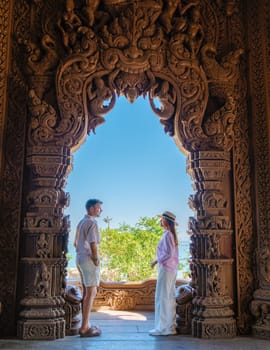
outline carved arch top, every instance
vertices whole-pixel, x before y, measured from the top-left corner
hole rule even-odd
[[[144,1],[106,0],[92,2],[67,0],[61,2],[62,8],[58,13],[54,29],[49,33],[45,31],[41,37],[42,50],[37,50],[35,45],[27,43],[28,55],[26,66],[30,75],[29,109],[32,117],[29,138],[30,144],[38,144],[54,142],[76,148],[84,139],[87,133],[94,131],[96,127],[105,121],[104,115],[112,109],[118,95],[125,95],[131,103],[139,96],[148,96],[152,109],[158,116],[165,129],[175,140],[180,147],[188,151],[211,148],[219,150],[231,149],[233,140],[233,124],[235,117],[234,87],[238,79],[239,58],[242,54],[242,50],[234,50],[225,57],[217,58],[218,33],[219,29],[215,12],[211,2],[206,0],[196,1]],[[56,101],[51,103],[46,101],[46,86],[40,87],[39,71],[42,66],[42,74],[48,78],[56,66]],[[52,24],[47,24],[42,28],[53,28]]]

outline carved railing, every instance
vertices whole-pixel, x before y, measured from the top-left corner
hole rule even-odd
[[[133,282],[115,282],[101,281],[98,291],[97,295],[94,302],[93,308],[97,310],[102,307],[107,307],[111,309],[118,310],[145,310],[154,311],[154,302],[156,282],[156,278],[151,278],[143,281]],[[81,292],[82,290],[81,282],[79,278],[68,280],[68,285],[76,286]],[[188,282],[184,280],[177,280],[176,287],[183,285]]]

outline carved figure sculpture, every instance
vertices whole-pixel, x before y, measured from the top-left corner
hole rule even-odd
[[[207,250],[208,254],[208,258],[212,258],[216,259],[220,257],[220,252],[219,245],[220,235],[216,234],[217,235],[209,235],[208,238],[208,245]]]
[[[176,315],[177,329],[178,333],[183,334],[189,334],[191,330],[192,308],[192,295],[193,291],[191,286],[189,284],[185,284],[180,286],[176,288]]]
[[[94,25],[95,17],[95,13],[100,3],[100,0],[85,0],[85,5],[83,9],[87,17],[88,22],[91,27]]]
[[[187,38],[188,42],[192,55],[192,56],[196,56],[198,53],[204,38],[204,32],[202,26],[200,22],[201,15],[198,7],[194,6],[191,11],[191,20],[188,26],[187,34]]]
[[[81,309],[82,296],[79,290],[75,287],[69,284],[66,288],[64,297],[65,301],[64,309],[65,311],[66,331],[66,335],[74,335],[78,334],[79,330],[80,322],[80,318],[79,316]]]
[[[219,295],[220,287],[219,289],[220,282],[220,278],[218,272],[219,268],[218,265],[209,265],[208,268],[207,287],[208,285],[208,296],[210,296],[214,297]]]
[[[56,66],[58,62],[59,58],[56,49],[56,43],[48,34],[44,34],[42,38],[39,45],[29,40],[25,40],[24,42],[20,43],[23,50],[23,54],[25,55],[25,64],[23,68],[27,74],[34,74],[43,75],[48,72],[51,72]]]
[[[66,9],[62,16],[57,22],[58,27],[60,30],[62,34],[63,43],[66,49],[67,49],[69,53],[72,53],[73,49],[75,48],[77,36],[77,32],[78,28],[82,25],[82,23],[80,19],[76,14],[74,10],[74,1],[72,0],[66,0]]]
[[[168,33],[171,31],[172,27],[172,18],[178,5],[177,2],[178,1],[174,1],[166,0],[168,1],[164,1],[164,7],[161,17],[160,15],[160,20],[164,27],[167,33]]]
[[[47,265],[43,262],[39,270],[37,270],[35,279],[34,283],[35,291],[36,295],[40,297],[47,297],[49,293],[50,277],[50,273],[49,273]]]
[[[40,258],[45,258],[49,257],[50,252],[49,247],[48,240],[47,242],[46,237],[44,233],[41,233],[39,239],[37,241],[37,256]]]
[[[209,86],[211,92],[213,96],[227,97],[226,93],[232,93],[232,87],[236,82],[237,77],[239,73],[239,68],[238,66],[240,57],[243,53],[243,49],[239,49],[231,52],[222,59],[219,63],[216,59],[217,52],[216,48],[213,44],[209,43],[204,45],[201,51],[201,56],[204,70],[207,76],[207,78],[211,80],[216,83]],[[220,87],[218,91],[215,88]],[[219,94],[216,93],[219,92]]]

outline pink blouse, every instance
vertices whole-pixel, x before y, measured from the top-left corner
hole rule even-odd
[[[175,245],[173,234],[169,231],[164,231],[163,235],[157,246],[157,253],[156,255],[158,264],[161,264],[166,270],[171,271],[177,271],[178,267],[179,259],[178,245]]]

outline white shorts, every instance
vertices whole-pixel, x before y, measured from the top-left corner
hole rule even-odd
[[[96,266],[93,262],[90,256],[84,256],[80,255],[76,257],[76,264],[78,269],[81,276],[81,279],[84,286],[87,287],[99,286],[100,282],[100,265]]]

